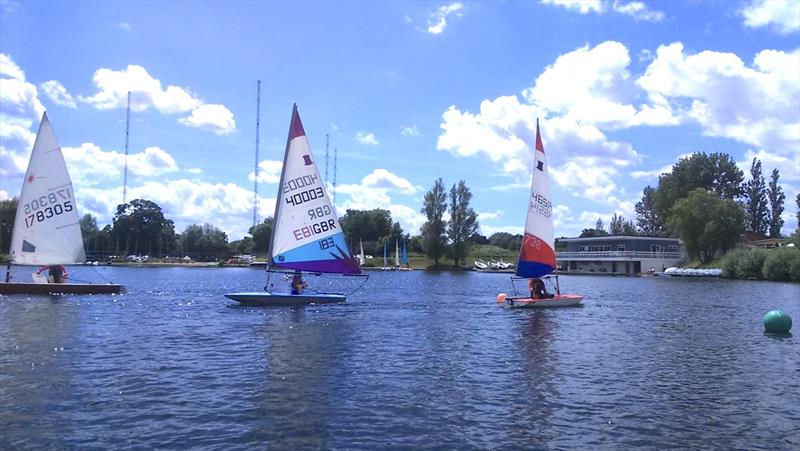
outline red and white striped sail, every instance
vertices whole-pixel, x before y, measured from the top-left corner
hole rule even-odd
[[[556,257],[554,247],[554,239],[551,196],[549,182],[549,172],[546,157],[540,135],[539,127],[537,119],[532,183],[527,205],[527,216],[522,244],[516,270],[516,274],[521,277],[532,278],[546,275],[554,271],[556,266]]]

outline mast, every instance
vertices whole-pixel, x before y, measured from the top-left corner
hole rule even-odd
[[[328,171],[329,151],[329,134],[326,134],[326,140],[325,161],[325,181],[327,184],[328,178]]]
[[[260,118],[260,79],[257,82],[257,103],[256,126],[255,156],[254,171],[255,175],[254,180],[253,207],[253,221],[252,225],[256,226],[257,222],[258,196],[259,161],[259,140]]]
[[[126,121],[125,144],[124,169],[123,196],[123,204],[127,204],[127,189],[128,167],[127,161],[128,157],[129,149],[129,127],[130,111],[131,93],[132,92],[128,91],[127,96],[127,106]]]
[[[337,159],[338,149],[334,148],[334,164],[333,185],[333,194],[332,198],[335,209],[336,188],[337,180],[336,182],[337,176]]]

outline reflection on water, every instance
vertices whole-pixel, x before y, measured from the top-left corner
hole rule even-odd
[[[105,268],[110,278],[128,284],[128,295],[50,298],[0,297],[0,449],[35,448],[291,448],[365,449],[406,448],[563,448],[630,449],[669,446],[698,449],[702,447],[792,449],[800,448],[800,347],[795,337],[764,336],[762,314],[777,307],[800,319],[800,285],[713,280],[666,280],[658,278],[561,277],[562,289],[587,295],[583,308],[523,311],[502,309],[495,302],[496,293],[510,291],[509,277],[503,274],[410,272],[375,272],[366,286],[342,305],[263,309],[239,306],[223,297],[225,292],[257,289],[265,284],[265,273],[247,268]],[[70,271],[80,277],[83,267]]]

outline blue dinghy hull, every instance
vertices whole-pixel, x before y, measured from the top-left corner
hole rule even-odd
[[[341,303],[345,302],[346,298],[345,294],[327,294],[323,293],[315,294],[306,294],[294,295],[286,293],[250,292],[233,293],[225,294],[227,298],[234,300],[244,305],[255,306],[289,306],[315,304],[322,304]]]

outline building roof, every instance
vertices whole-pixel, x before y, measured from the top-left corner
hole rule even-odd
[[[619,241],[624,240],[636,240],[661,241],[680,242],[680,239],[676,238],[666,237],[633,236],[620,236],[608,235],[610,236],[594,237],[583,237],[561,238],[557,238],[556,241],[563,242],[581,242],[604,241],[610,241],[615,240]]]

